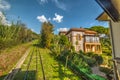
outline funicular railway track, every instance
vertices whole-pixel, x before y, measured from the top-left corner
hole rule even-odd
[[[44,69],[43,64],[42,58],[40,53],[39,51],[39,56],[41,65],[43,76],[43,80],[46,80]]]
[[[34,47],[30,57],[27,67],[24,77],[24,80],[27,80],[28,74],[28,72],[30,65],[33,55],[34,51]]]
[[[6,80],[62,80],[66,77],[70,78],[72,80],[82,80],[80,79],[74,79],[74,77],[75,75],[69,71],[65,70],[68,72],[64,72],[64,68],[66,68],[61,64],[52,58],[49,53],[49,50],[45,49],[39,48],[36,46],[32,46],[28,54],[28,55],[25,60],[17,74],[13,77],[15,78],[9,79]],[[69,74],[66,73],[69,72]]]
[[[30,50],[29,48],[26,52],[17,63],[11,70],[8,74],[8,75],[5,76],[3,80],[13,80],[15,75],[18,73],[23,63],[28,55],[30,51]]]
[[[29,60],[26,71],[24,77],[24,79],[22,80],[30,80],[27,78],[29,78],[28,74],[29,76],[29,68],[31,64],[31,62],[33,58],[33,54],[37,55],[36,56],[35,58],[36,60],[36,64],[35,62],[36,68],[35,72],[36,70],[36,76],[39,70],[40,71],[41,71],[43,76],[42,80],[46,80],[44,71],[42,59],[41,54],[38,48],[36,47],[34,47]],[[41,64],[39,66],[41,66],[41,69],[38,68],[38,63]],[[38,77],[37,75],[36,77]]]

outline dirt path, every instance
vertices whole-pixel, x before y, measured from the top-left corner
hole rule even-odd
[[[23,63],[28,55],[30,51],[30,47],[21,58],[17,63],[15,67],[12,68],[12,69],[4,79],[5,80],[12,80],[16,74],[20,69]]]

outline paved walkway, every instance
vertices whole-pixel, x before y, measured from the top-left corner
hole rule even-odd
[[[30,47],[26,52],[17,63],[15,67],[13,67],[9,73],[4,79],[5,80],[12,80],[16,74],[20,69],[23,63],[28,55],[30,51]]]
[[[98,66],[94,66],[96,67],[92,67],[92,72],[95,74],[102,76],[106,78],[106,77],[105,73],[104,73],[100,71]]]

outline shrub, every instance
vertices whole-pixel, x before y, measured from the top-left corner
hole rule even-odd
[[[86,56],[92,57],[94,54],[93,52],[88,52],[87,51]]]
[[[75,47],[73,46],[71,46],[71,50],[74,52],[75,51]]]
[[[86,57],[86,61],[89,66],[92,67],[96,65],[96,63],[95,59],[89,58],[91,57]]]
[[[100,71],[106,73],[104,74],[108,74],[111,70],[112,72],[112,69],[105,67],[99,67],[99,69]]]
[[[96,54],[92,57],[97,61],[95,62],[99,65],[103,63],[103,57]]]

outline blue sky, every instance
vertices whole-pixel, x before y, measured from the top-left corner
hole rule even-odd
[[[99,5],[94,1],[96,0],[0,0],[0,10],[4,10],[6,17],[8,21],[14,21],[18,20],[18,16],[19,16],[21,21],[27,25],[27,27],[38,33],[40,33],[40,30],[42,22],[46,22],[50,21],[55,27],[55,34],[57,34],[59,30],[64,30],[69,29],[73,27],[89,27],[97,25],[99,25],[103,26],[108,27],[107,23],[105,22],[100,22],[94,19],[98,16],[98,15],[102,13],[103,11]],[[6,5],[3,5],[4,4]]]

